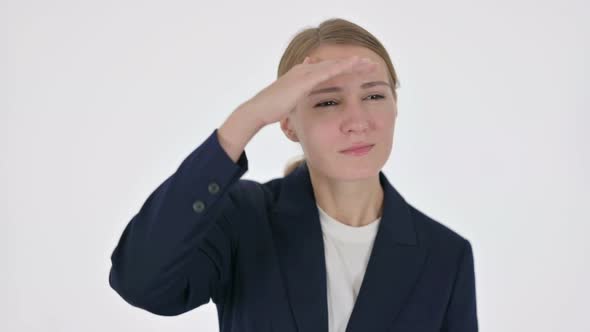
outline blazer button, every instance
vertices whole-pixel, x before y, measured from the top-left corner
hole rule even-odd
[[[193,203],[192,207],[195,212],[200,213],[205,209],[205,205],[203,201],[199,200],[198,200]]]
[[[220,189],[219,185],[215,182],[211,182],[208,186],[208,189],[209,193],[214,194],[216,194],[219,190]]]

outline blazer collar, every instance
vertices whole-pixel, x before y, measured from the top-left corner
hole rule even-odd
[[[328,331],[328,315],[326,275],[324,245],[318,211],[307,165],[305,161],[283,179],[278,200],[272,215],[272,229],[280,268],[296,323],[299,331]],[[427,254],[427,249],[411,215],[408,204],[388,180],[381,170],[379,176],[384,192],[384,199],[381,220],[368,264],[346,331],[351,332],[382,330],[391,325],[420,273]]]

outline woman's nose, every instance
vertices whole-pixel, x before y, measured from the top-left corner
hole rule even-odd
[[[359,131],[366,130],[369,126],[369,121],[370,121],[368,112],[363,107],[362,102],[353,102],[355,103],[350,103],[344,111],[345,116],[344,125],[344,129],[347,131]]]

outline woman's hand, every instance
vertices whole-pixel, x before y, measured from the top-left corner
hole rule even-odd
[[[340,74],[351,73],[359,73],[373,70],[377,64],[368,58],[362,58],[357,56],[353,56],[348,58],[326,60],[314,62],[308,57],[300,64],[293,66],[290,70],[245,103],[249,112],[261,122],[263,126],[268,125],[281,120],[294,110],[299,100],[307,95],[317,85],[322,82]]]

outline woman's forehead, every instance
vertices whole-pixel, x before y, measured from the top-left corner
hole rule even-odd
[[[381,63],[383,61],[380,56],[371,50],[365,47],[353,45],[323,45],[308,54],[312,60],[319,61],[333,59],[344,59],[355,55],[362,57],[367,57],[373,60]]]

